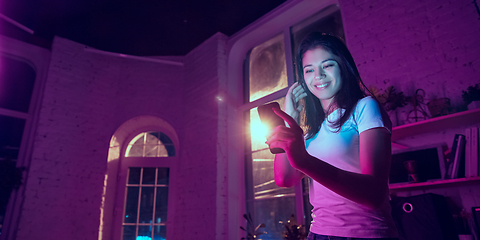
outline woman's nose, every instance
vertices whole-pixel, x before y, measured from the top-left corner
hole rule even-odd
[[[322,79],[326,77],[326,76],[325,72],[321,71],[318,71],[316,75],[315,76],[316,79]]]

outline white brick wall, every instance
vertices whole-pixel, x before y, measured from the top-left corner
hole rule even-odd
[[[226,135],[225,131],[219,131],[219,122],[224,118],[219,113],[218,103],[216,97],[221,87],[221,81],[225,81],[224,73],[219,78],[219,71],[225,67],[225,50],[221,48],[225,42],[225,36],[221,34],[216,34],[187,55],[185,59],[184,107],[184,135],[180,137],[185,147],[182,153],[179,175],[181,179],[176,203],[175,232],[174,239],[216,239],[216,228],[217,214],[226,214],[226,201],[221,201],[221,205],[217,205],[217,191],[226,191],[225,182],[219,183],[216,176],[226,174],[217,172],[217,168],[226,169],[226,164],[222,158],[217,157],[217,147],[219,143],[219,136]],[[224,231],[225,227],[219,227]]]
[[[97,239],[103,179],[106,170],[108,146],[113,133],[121,124],[133,117],[147,114],[157,116],[165,120],[181,133],[182,105],[183,67],[112,57],[84,51],[82,45],[62,38],[56,38],[53,45],[51,62],[44,94],[26,190],[25,200],[16,239]]]
[[[480,15],[476,10],[473,2],[469,0],[449,1],[426,0],[422,1],[412,0],[408,1],[388,0],[359,0],[351,1],[341,0],[340,4],[345,27],[347,44],[356,61],[364,81],[368,87],[372,85],[383,88],[393,85],[399,90],[408,95],[413,95],[415,89],[421,88],[425,90],[428,99],[446,97],[451,99],[453,106],[458,107],[463,104],[461,97],[461,91],[472,85],[480,82],[478,75],[480,48]]]

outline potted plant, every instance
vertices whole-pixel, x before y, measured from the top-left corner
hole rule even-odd
[[[260,231],[260,228],[265,228],[266,225],[263,223],[259,224],[255,229],[252,229],[254,225],[253,220],[250,214],[251,213],[245,214],[243,216],[247,221],[247,229],[246,229],[241,226],[239,228],[246,232],[247,236],[246,237],[242,237],[241,240],[256,240],[261,235],[266,233],[264,231]]]
[[[302,240],[306,239],[307,235],[305,231],[305,229],[303,225],[298,225],[294,214],[292,214],[289,220],[285,223],[281,221],[280,220],[280,224],[283,224],[285,228],[285,231],[283,232],[283,236],[285,240]]]
[[[396,92],[396,90],[393,86],[389,86],[382,94],[377,88],[374,87],[370,87],[370,91],[374,96],[383,106],[387,112],[388,112],[394,126],[398,126],[398,119],[397,114],[395,110],[398,108],[406,106],[410,99],[403,94],[403,92]]]
[[[480,108],[480,88],[479,84],[475,84],[474,86],[469,86],[466,91],[462,91],[462,98],[465,103],[466,103],[467,107],[470,111],[470,109]]]

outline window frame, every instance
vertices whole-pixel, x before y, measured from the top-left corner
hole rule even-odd
[[[285,55],[288,86],[285,88],[262,97],[254,101],[249,102],[249,74],[248,70],[249,66],[249,55],[252,49],[260,44],[267,41],[272,38],[278,36],[279,32],[275,33],[266,34],[262,37],[260,42],[255,44],[250,44],[248,50],[245,54],[243,65],[243,78],[242,78],[244,89],[243,96],[244,102],[239,108],[245,116],[243,121],[250,121],[247,118],[250,110],[258,106],[284,97],[288,91],[288,89],[295,81],[296,70],[294,64],[293,34],[292,30],[295,25],[300,23],[325,10],[329,10],[333,5],[337,10],[330,12],[326,12],[328,17],[332,13],[340,10],[339,4],[331,3],[319,8],[318,8],[309,15],[305,14],[304,17],[295,21],[291,21],[285,26],[283,28],[281,32],[283,35],[285,47]],[[250,137],[244,138],[245,150],[244,156],[245,166],[245,208],[246,212],[253,211],[253,209],[248,209],[249,202],[255,202],[253,180],[252,158],[251,156],[254,151],[248,148]],[[309,189],[305,185],[307,183],[305,178],[294,186],[296,216],[298,224],[305,224],[307,217],[309,207],[305,205],[308,201],[308,192],[304,191]],[[243,126],[247,126],[245,122]],[[306,229],[310,229],[308,225]],[[342,28],[344,29],[343,23]]]
[[[225,224],[217,221],[217,229],[224,227],[226,230],[225,234],[230,239],[239,239],[244,236],[244,232],[238,226],[246,227],[246,220],[242,217],[246,212],[245,183],[245,146],[243,138],[240,142],[238,139],[245,135],[245,128],[243,114],[245,110],[252,108],[256,102],[248,103],[243,103],[244,65],[244,60],[246,55],[249,50],[271,37],[314,14],[332,5],[338,5],[338,0],[307,1],[305,0],[289,0],[280,5],[276,8],[240,31],[229,37],[226,43],[226,47],[228,52],[227,65],[228,72],[226,73],[228,82],[224,88],[230,99],[232,107],[226,108],[225,113],[228,119],[227,130],[227,145],[224,150],[229,153],[227,157],[228,165],[226,177],[227,177],[228,220]],[[278,92],[276,96],[270,95],[263,100],[269,101],[282,97],[286,94],[286,89],[282,92]]]
[[[245,116],[243,121],[249,121],[246,116],[250,116],[250,110],[263,104],[283,98],[287,93],[289,88],[295,81],[294,59],[292,47],[291,34],[291,26],[283,28],[281,32],[265,36],[264,41],[267,41],[281,34],[283,35],[283,39],[285,46],[285,56],[287,80],[287,87],[284,88],[262,97],[253,101],[249,102],[248,89],[249,76],[248,72],[249,60],[248,56],[253,48],[258,45],[252,46],[245,56],[243,81],[245,82],[244,94],[245,103],[240,107]],[[253,209],[248,209],[249,205],[253,205],[255,201],[260,201],[266,199],[260,199],[256,200],[254,194],[254,188],[252,180],[253,178],[252,166],[253,162],[252,155],[253,151],[247,149],[248,145],[246,142],[246,145],[244,158],[245,164],[245,204],[246,212],[252,214],[254,220],[254,224],[260,224],[255,222],[255,214],[252,213]],[[294,186],[295,208],[295,215],[297,219],[297,223],[303,225],[305,222],[305,218],[303,202],[303,186],[301,181]],[[247,142],[251,137],[247,137],[242,140]],[[246,122],[244,125],[247,126]]]
[[[120,145],[118,175],[117,174],[116,190],[114,208],[112,232],[112,239],[122,239],[123,218],[126,201],[126,187],[128,176],[128,169],[131,167],[138,167],[145,168],[149,167],[158,168],[169,168],[168,202],[166,227],[167,235],[166,239],[172,239],[174,228],[174,196],[176,196],[176,167],[179,160],[178,155],[178,145],[176,137],[172,135],[169,131],[165,131],[165,129],[151,128],[146,127],[131,133]],[[170,138],[175,149],[176,155],[168,157],[126,157],[125,154],[129,144],[135,137],[144,132],[161,132]]]
[[[31,161],[31,155],[33,151],[34,137],[38,122],[41,105],[42,101],[38,101],[42,98],[50,60],[50,51],[46,49],[20,41],[0,35],[0,55],[9,58],[23,62],[32,67],[35,73],[35,77],[33,90],[31,96],[28,112],[21,112],[0,108],[0,115],[17,118],[26,120],[25,122],[18,155],[16,162],[16,167],[20,167],[29,168]],[[10,197],[6,207],[6,211],[1,234],[0,239],[5,240],[11,240],[15,239],[18,225],[22,210],[22,204],[25,197],[24,194],[26,184],[24,183],[18,189],[14,189],[10,194]],[[25,183],[28,176],[28,172],[24,171],[22,177]]]

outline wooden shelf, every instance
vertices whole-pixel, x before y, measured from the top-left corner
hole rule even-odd
[[[459,183],[480,183],[480,177],[472,177],[470,178],[462,178],[443,180],[436,180],[424,182],[412,183],[399,183],[391,184],[390,183],[389,188],[391,192],[397,192],[403,190],[411,190],[415,188],[422,188],[427,187],[438,186],[453,185]]]
[[[393,128],[392,135],[392,142],[408,137],[421,134],[440,131],[447,128],[453,128],[472,125],[480,122],[480,108],[452,114],[451,114],[422,121],[399,126]]]

